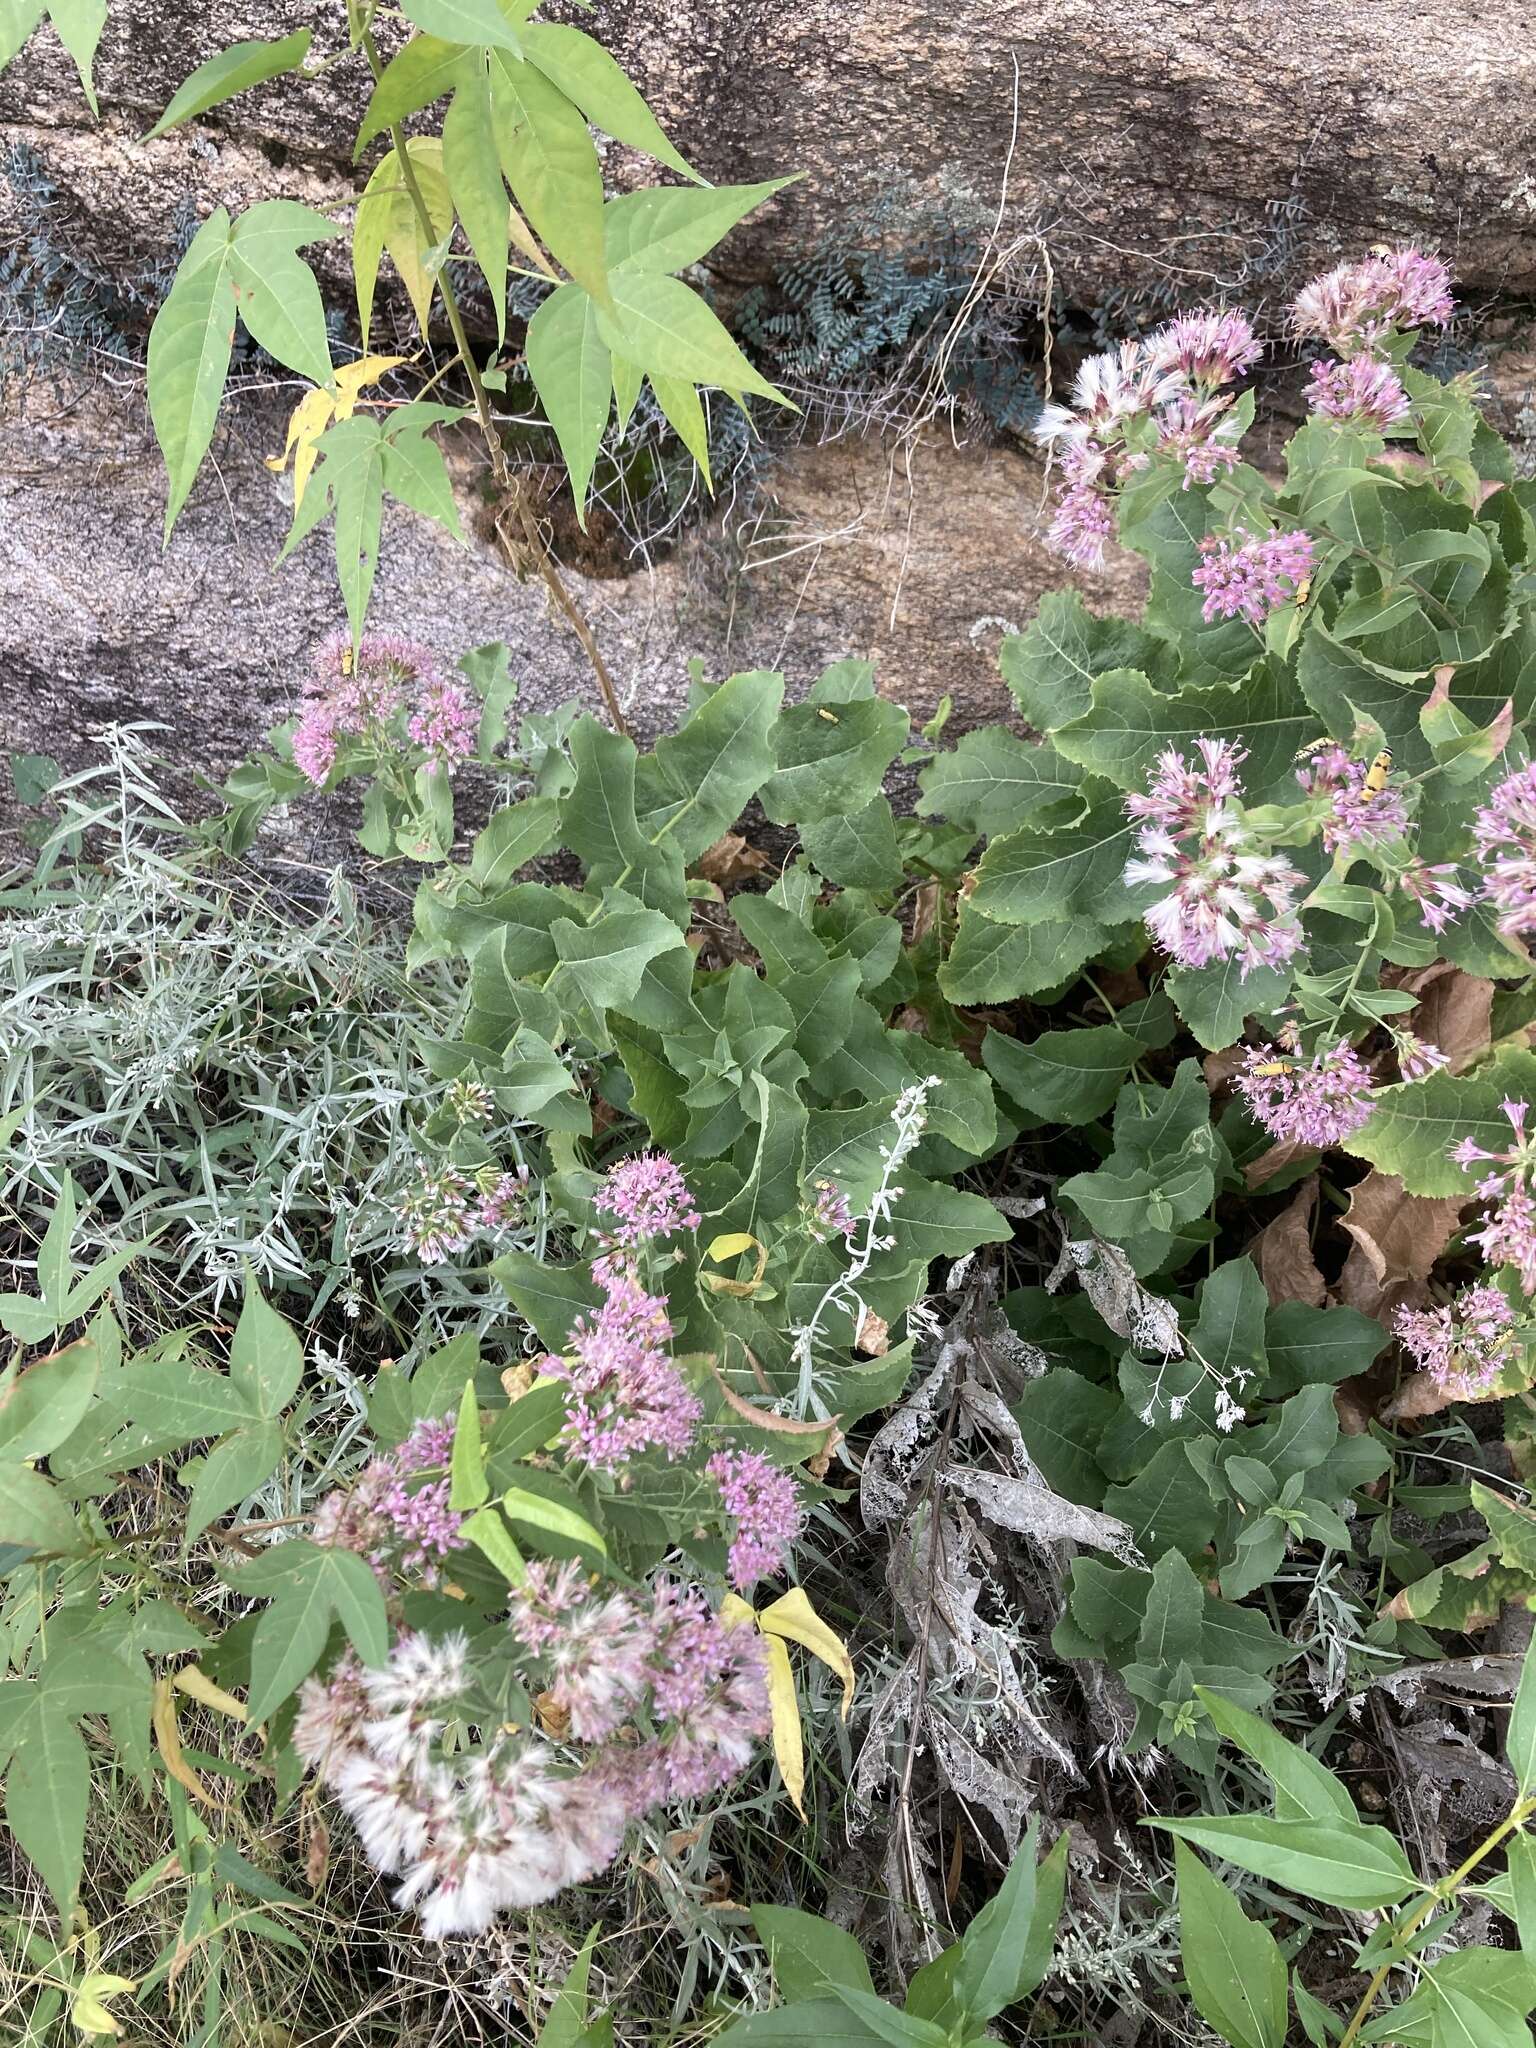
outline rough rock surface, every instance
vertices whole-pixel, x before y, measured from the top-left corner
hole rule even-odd
[[[806,0],[791,10],[757,0],[604,0],[580,17],[629,67],[686,153],[713,179],[750,179],[798,168],[806,177],[766,222],[731,244],[731,268],[759,275],[811,241],[817,229],[893,186],[971,194],[990,216],[1013,138],[1004,233],[1044,232],[1060,280],[1081,301],[1165,274],[1194,287],[1287,270],[1335,247],[1403,232],[1436,237],[1471,291],[1526,290],[1536,279],[1536,55],[1527,0],[1451,10],[1397,0],[1340,8],[1334,0],[968,0],[946,9],[926,0]],[[348,155],[361,89],[354,58],[307,84],[281,79],[248,95],[206,129],[144,145],[133,142],[196,63],[227,42],[316,23],[316,56],[340,45],[341,9],[295,0],[244,0],[233,8],[191,9],[168,0],[113,0],[97,66],[105,128],[83,147],[73,138],[89,124],[69,59],[45,30],[0,81],[0,121],[41,147],[86,202],[103,248],[144,253],[190,190],[202,213],[218,198],[271,187],[272,156],[300,155],[326,170],[338,198],[353,187]]]

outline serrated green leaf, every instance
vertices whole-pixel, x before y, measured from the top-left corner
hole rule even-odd
[[[283,560],[330,511],[334,514],[334,549],[338,575],[354,640],[360,636],[377,569],[382,520],[385,442],[380,425],[371,415],[358,414],[329,428],[317,444],[318,464],[278,559]]]
[[[1079,807],[1084,770],[1044,742],[1028,742],[1005,727],[986,727],[964,734],[951,751],[937,754],[920,772],[918,814],[944,816],[979,833],[998,834],[1050,812],[1057,806]]]
[[[750,185],[697,188],[662,186],[611,198],[604,210],[606,253],[610,273],[624,268],[670,275],[703,260],[731,227],[796,179],[781,178]]]
[[[147,386],[151,416],[168,471],[168,496],[163,535],[167,541],[211,441],[232,352],[236,304],[231,247],[231,219],[224,207],[217,207],[194,236],[151,328],[148,347]]]
[[[801,828],[802,845],[817,872],[841,887],[891,891],[900,886],[903,869],[890,800],[881,792],[864,809],[806,823]]]
[[[1234,956],[1198,969],[1174,967],[1167,977],[1167,989],[1184,1021],[1201,1046],[1209,1050],[1222,1050],[1240,1037],[1246,1016],[1272,1017],[1290,993],[1292,970],[1261,966],[1244,975],[1242,962]]]
[[[580,523],[585,527],[587,494],[612,399],[612,357],[599,332],[596,303],[579,285],[568,283],[561,286],[542,303],[529,323],[526,341],[527,368],[559,441],[568,471]]]
[[[1298,751],[1321,732],[1321,725],[1283,663],[1265,658],[1242,680],[1162,692],[1136,669],[1115,669],[1094,676],[1089,707],[1075,719],[1053,726],[1052,741],[1059,754],[1126,790],[1143,789],[1158,755],[1169,747],[1191,749],[1196,739],[1207,736],[1240,740],[1247,750],[1241,777],[1249,801],[1296,799],[1295,764]]]
[[[1469,1136],[1487,1151],[1503,1152],[1511,1142],[1511,1127],[1500,1106],[1506,1097],[1536,1103],[1536,1055],[1515,1049],[1470,1074],[1456,1075],[1441,1071],[1421,1081],[1376,1090],[1372,1118],[1347,1142],[1345,1150],[1398,1177],[1411,1195],[1445,1197],[1471,1194],[1484,1169],[1481,1164],[1459,1167],[1450,1157],[1452,1146]]]
[[[954,943],[938,974],[941,991],[949,1001],[961,1007],[1007,1001],[1051,990],[1074,978],[1080,968],[1108,945],[1110,934],[1089,918],[1049,919],[1027,926],[999,924],[962,902]]]
[[[301,68],[312,41],[312,30],[304,28],[280,39],[243,41],[225,49],[195,69],[173,95],[162,114],[141,140],[150,141],[201,115],[249,88]]]
[[[595,148],[584,120],[568,99],[534,66],[496,50],[490,59],[493,124],[503,170],[520,208],[550,251],[601,306],[610,299],[604,252],[602,179]]]
[[[697,183],[698,176],[667,138],[644,99],[615,59],[595,40],[574,27],[550,22],[530,22],[520,33],[527,59],[539,68],[564,97],[580,109],[585,118],[618,141],[647,154]]]
[[[787,406],[790,402],[749,363],[720,321],[695,291],[674,277],[636,270],[618,270],[610,278],[612,309],[600,307],[600,328],[609,347],[647,372],[720,388],[734,395],[753,393]]]
[[[977,869],[969,907],[1001,923],[1027,925],[1082,916],[1103,925],[1135,916],[1142,900],[1123,880],[1123,871],[1132,851],[1133,830],[1117,798],[1097,802],[1080,820],[1051,829],[1030,825],[992,839]]]
[[[730,677],[704,696],[674,733],[658,739],[654,751],[637,763],[636,800],[644,814],[644,834],[674,844],[686,861],[693,860],[726,833],[775,766],[773,735],[783,695],[783,678],[775,671],[752,671]]]
[[[777,770],[765,780],[760,795],[765,811],[775,822],[801,824],[865,809],[880,791],[886,773],[909,732],[910,721],[904,709],[883,699],[865,699],[835,706],[804,704],[789,708],[776,726]]]

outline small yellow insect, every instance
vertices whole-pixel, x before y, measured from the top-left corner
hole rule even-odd
[[[1380,793],[1385,787],[1393,766],[1393,754],[1391,749],[1384,747],[1376,755],[1370,764],[1363,787],[1365,796],[1373,796]]]
[[[350,643],[343,649],[341,666],[343,675],[351,675],[353,667],[353,649]]]
[[[1295,761],[1300,762],[1335,745],[1335,741],[1327,734],[1303,745],[1294,756]]]
[[[1305,574],[1296,585],[1294,601],[1298,609],[1306,605],[1309,597],[1313,580],[1310,574]]]
[[[1259,1064],[1249,1070],[1253,1076],[1266,1078],[1279,1076],[1292,1072],[1294,1063],[1289,1059],[1277,1059]]]

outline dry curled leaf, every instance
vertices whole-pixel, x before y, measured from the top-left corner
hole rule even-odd
[[[1492,1037],[1491,1014],[1495,985],[1492,980],[1453,968],[1439,975],[1424,988],[1412,1022],[1416,1036],[1438,1047],[1447,1057],[1450,1073],[1460,1073],[1490,1047]]]
[[[1318,1195],[1318,1179],[1316,1174],[1300,1185],[1286,1209],[1263,1228],[1248,1249],[1257,1266],[1271,1306],[1277,1307],[1288,1301],[1298,1301],[1312,1307],[1324,1306],[1327,1284],[1312,1255],[1311,1226]]]
[[[1388,1324],[1396,1308],[1426,1282],[1432,1269],[1459,1228],[1465,1202],[1461,1197],[1435,1198],[1409,1195],[1398,1177],[1372,1169],[1354,1188],[1342,1226],[1354,1241],[1336,1289],[1338,1300]]]
[[[882,1357],[889,1351],[889,1326],[885,1319],[866,1308],[861,1317],[855,1341],[855,1348],[866,1357]]]
[[[1291,1139],[1273,1145],[1248,1164],[1244,1174],[1249,1190],[1257,1190],[1276,1177],[1298,1159],[1306,1157],[1316,1150]]]
[[[694,863],[694,871],[704,879],[724,887],[747,880],[771,868],[772,864],[768,856],[750,845],[741,834],[728,833],[708,847]]]

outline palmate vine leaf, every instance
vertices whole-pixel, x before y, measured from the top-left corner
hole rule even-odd
[[[224,208],[216,208],[191,242],[151,329],[148,352],[148,397],[156,434],[167,464],[169,485],[164,535],[168,538],[209,446],[229,366],[237,310],[256,340],[287,366],[323,382],[331,373],[323,307],[315,279],[294,252],[302,244],[337,234],[340,228],[321,214],[287,200],[260,202],[233,222]]]
[[[498,341],[504,344],[509,239],[511,211],[496,152],[489,74],[480,51],[464,53],[457,88],[442,127],[442,166],[452,203],[489,288],[497,323]]]
[[[532,11],[532,4],[504,9],[494,0],[401,0],[403,14],[420,28],[440,38],[461,44],[483,44],[517,53],[521,47],[521,36],[515,21]]]
[[[249,88],[300,68],[308,54],[313,31],[304,27],[283,38],[244,41],[228,47],[195,69],[177,90],[154,125],[142,139],[150,141],[199,116]]]
[[[252,1724],[260,1724],[295,1691],[322,1656],[333,1625],[338,1623],[365,1664],[376,1667],[386,1660],[390,1633],[382,1592],[369,1564],[352,1553],[296,1539],[278,1545],[230,1576],[239,1591],[272,1600],[257,1625],[252,1645],[248,1711]]]
[[[600,310],[600,328],[610,348],[650,373],[720,388],[735,396],[751,393],[797,410],[744,356],[721,322],[697,293],[674,277],[628,269],[615,272],[608,281],[611,307]]]

